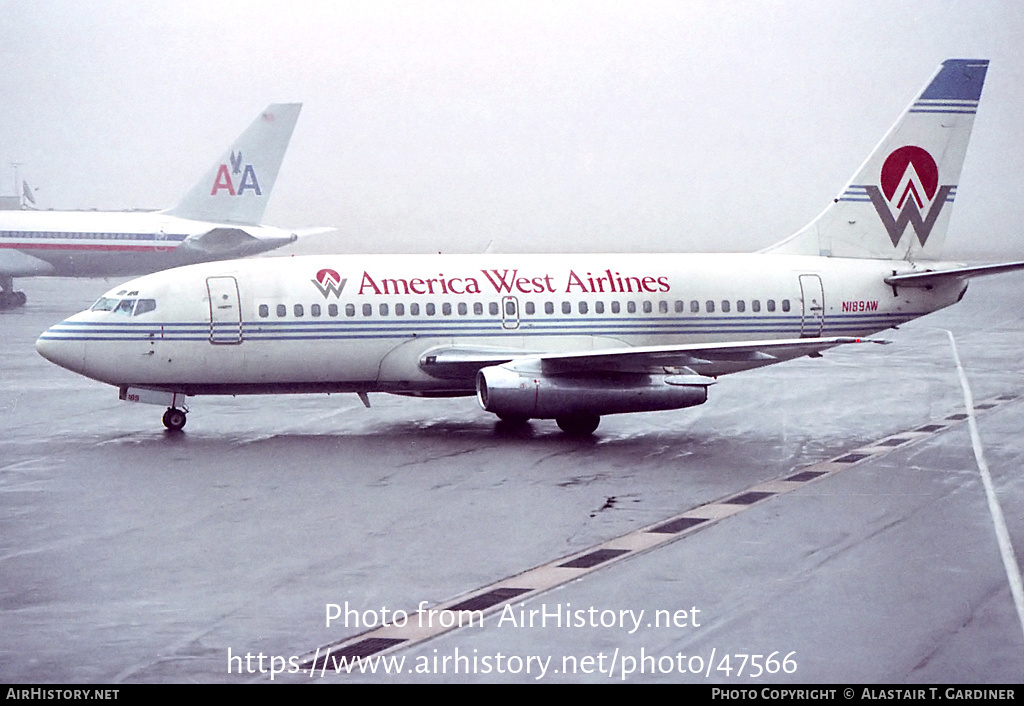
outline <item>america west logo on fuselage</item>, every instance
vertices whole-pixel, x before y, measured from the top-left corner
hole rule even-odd
[[[895,248],[898,244],[908,224],[912,225],[920,243],[924,246],[943,207],[955,185],[939,185],[938,167],[932,156],[924,148],[908,145],[895,150],[886,158],[881,169],[879,186],[869,185],[864,187]],[[923,218],[922,211],[927,211]]]
[[[220,164],[211,192],[210,196],[216,196],[220,190],[224,190],[231,196],[241,195],[247,190],[251,190],[257,197],[262,195],[255,170],[252,164],[245,164],[243,171],[242,160],[242,153],[235,154],[232,150],[230,157],[231,169],[225,164]],[[237,186],[232,178],[232,174],[241,176]]]
[[[328,299],[330,294],[334,294],[335,298],[339,298],[345,286],[347,279],[342,279],[338,273],[331,269],[322,269],[316,274],[316,278],[311,281],[321,293],[325,299]]]

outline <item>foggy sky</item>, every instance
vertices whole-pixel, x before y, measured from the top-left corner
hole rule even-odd
[[[947,239],[949,250],[966,257],[1024,257],[1024,5],[1017,2],[522,2],[182,2],[0,2],[0,193],[12,193],[14,160],[43,208],[164,208],[173,205],[268,102],[305,103],[264,221],[284,227],[336,226],[338,233],[304,242],[301,251],[366,252],[695,251],[758,249],[786,237],[814,217],[841,188],[943,59],[984,58],[991,61]]]

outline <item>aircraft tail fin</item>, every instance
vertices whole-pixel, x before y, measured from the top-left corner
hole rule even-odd
[[[301,108],[301,103],[287,104],[272,104],[263,111],[198,182],[194,185],[177,205],[164,212],[170,215],[197,220],[246,224],[258,224],[262,218]]]
[[[940,260],[957,186],[989,62],[985,60],[952,59],[944,62],[922,92],[907,108],[843,190],[816,219],[792,236],[768,248],[763,252],[890,260]]]

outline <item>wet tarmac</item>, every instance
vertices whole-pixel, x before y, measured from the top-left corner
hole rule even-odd
[[[375,653],[374,674],[335,674],[333,668],[287,674],[314,650],[364,633],[364,623],[382,613],[445,605],[548,564],[871,444],[963,413],[964,402],[944,328],[953,330],[976,401],[1013,396],[978,414],[981,438],[1017,556],[1024,556],[1024,326],[1019,275],[976,280],[959,305],[885,334],[894,345],[849,347],[720,380],[703,407],[670,412],[606,417],[592,441],[566,439],[552,422],[533,422],[527,430],[505,429],[469,399],[428,401],[373,395],[369,411],[353,395],[198,398],[182,435],[163,431],[160,408],[118,402],[116,390],[55,367],[34,353],[34,340],[44,328],[87,306],[114,283],[99,280],[25,279],[28,307],[0,314],[0,421],[0,680],[7,682],[268,682],[274,665],[274,681],[714,682],[743,686],[788,682],[869,682],[1019,683],[1024,670],[1024,642],[965,423],[950,424],[642,552],[633,552],[539,593],[497,604],[479,624]],[[354,611],[325,625],[332,605]]]

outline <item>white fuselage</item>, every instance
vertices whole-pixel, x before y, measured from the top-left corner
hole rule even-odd
[[[136,275],[198,262],[242,256],[271,249],[293,241],[295,237],[288,232],[272,227],[209,222],[171,216],[163,212],[37,211],[0,211],[0,271],[14,277],[44,275],[73,276],[121,276]]]
[[[231,394],[288,392],[379,391],[417,395],[473,394],[474,376],[433,376],[422,363],[432,349],[455,346],[522,352],[582,351],[671,344],[869,335],[952,304],[962,296],[967,284],[956,280],[932,288],[890,287],[882,279],[895,271],[912,271],[911,263],[769,254],[583,254],[579,255],[337,255],[229,261],[188,266],[141,277],[109,291],[99,309],[80,313],[44,332],[36,346],[45,357],[69,369],[110,384],[192,394]],[[765,364],[759,362],[720,370],[721,374]]]

